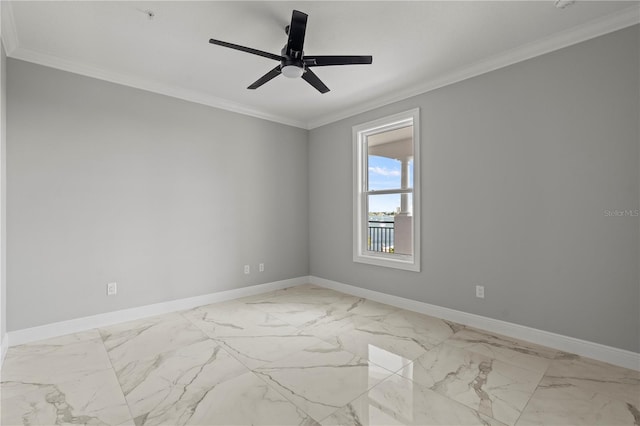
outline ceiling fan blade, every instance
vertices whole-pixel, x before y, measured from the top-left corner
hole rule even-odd
[[[304,56],[304,62],[306,67],[324,66],[343,65],[368,64],[372,64],[372,56]]]
[[[280,61],[283,59],[280,55],[276,55],[271,53],[247,47],[213,39],[209,39],[209,43],[249,53],[264,57],[275,60]]]
[[[315,73],[308,69],[307,69],[301,77],[310,84],[320,92],[324,94],[330,90],[318,77]]]
[[[280,64],[273,69],[261,77],[247,88],[250,89],[256,89],[264,84],[269,81],[281,74]]]
[[[303,58],[302,57],[308,15],[302,12],[295,10],[293,10],[291,21],[288,31],[288,40],[286,48],[286,54],[291,57],[297,59]]]

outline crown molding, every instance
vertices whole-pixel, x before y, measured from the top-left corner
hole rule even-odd
[[[147,91],[217,108],[291,126],[307,129],[306,123],[286,117],[276,115],[221,98],[205,94],[200,92],[146,79],[118,73],[100,68],[85,65],[75,61],[18,47],[9,55],[13,58],[73,73],[98,79]]]
[[[635,5],[606,16],[549,36],[539,40],[491,57],[466,67],[461,68],[440,77],[425,82],[417,86],[347,109],[321,117],[308,123],[308,128],[312,129],[387,105],[400,101],[474,77],[548,53],[615,31],[640,23],[640,4],[636,2]]]
[[[11,2],[7,1],[0,1],[1,29],[1,34],[2,40],[7,56],[11,56],[18,46],[19,42],[16,28]]]
[[[20,47],[10,1],[2,0],[2,39],[7,56],[42,65],[168,96],[278,123],[309,130],[422,94],[474,77],[612,32],[640,23],[640,3],[636,2],[632,6],[611,14],[519,47],[468,66],[447,73],[437,78],[426,81],[419,85],[364,103],[313,119],[307,122],[273,114],[225,99],[155,81],[118,73]]]

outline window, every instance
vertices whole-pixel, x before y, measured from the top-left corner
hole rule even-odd
[[[409,111],[353,127],[354,165],[354,208],[353,261],[414,271],[420,271],[420,241],[419,140],[419,109]]]

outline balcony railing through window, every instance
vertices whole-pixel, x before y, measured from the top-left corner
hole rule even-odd
[[[394,221],[368,221],[368,250],[373,252],[394,253]]]

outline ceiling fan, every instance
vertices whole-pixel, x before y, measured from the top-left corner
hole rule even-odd
[[[308,15],[293,9],[291,23],[284,29],[288,36],[288,41],[279,55],[210,38],[210,43],[272,59],[281,63],[250,85],[247,89],[256,89],[281,74],[291,78],[301,77],[320,92],[325,93],[330,90],[310,68],[321,66],[372,64],[372,56],[305,56],[303,50]]]

